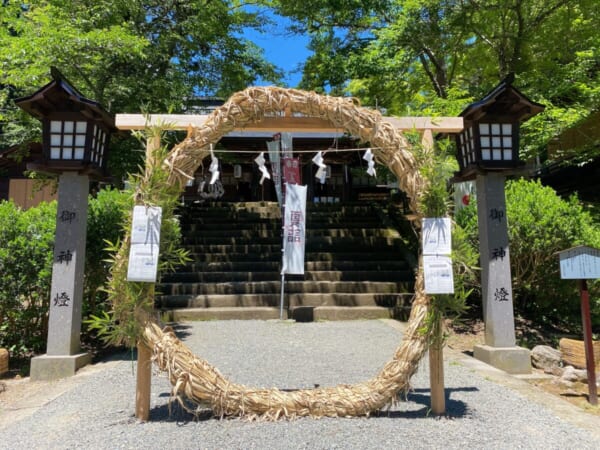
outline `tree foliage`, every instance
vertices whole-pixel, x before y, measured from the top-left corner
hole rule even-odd
[[[301,3],[281,1],[273,2],[279,12],[300,22],[298,29],[311,35],[313,54],[306,63],[301,87],[355,95],[368,104],[383,107],[393,114],[456,115],[472,100],[480,98],[509,73],[516,73],[516,85],[532,99],[546,105],[546,111],[525,125],[522,146],[525,156],[536,156],[549,139],[586,116],[600,105],[599,91],[600,87],[600,35],[597,31],[600,24],[600,14],[595,0],[377,0],[362,2],[351,0],[313,0]]]
[[[212,1],[194,0],[184,2],[148,0],[132,1],[118,0],[33,0],[23,2],[9,1],[0,2],[0,148],[25,142],[39,137],[39,124],[15,107],[14,99],[31,93],[49,81],[50,66],[56,66],[86,96],[99,102],[109,110],[117,112],[180,112],[186,109],[191,98],[197,95],[226,95],[246,87],[259,78],[275,82],[280,79],[280,72],[264,59],[261,49],[240,36],[244,27],[260,27],[265,23],[259,14],[246,11],[237,1],[223,0]],[[112,153],[118,156],[116,161],[109,161],[114,172],[122,179],[127,169],[135,170],[141,157],[132,150],[133,146],[121,138],[114,141]]]

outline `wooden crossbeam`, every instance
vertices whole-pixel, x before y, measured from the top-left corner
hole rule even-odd
[[[145,115],[139,114],[117,114],[115,119],[116,127],[121,130],[139,130],[149,126],[163,125],[175,130],[187,130],[189,126],[200,127],[207,121],[208,115],[160,114]],[[342,129],[333,127],[327,120],[307,117],[265,117],[259,122],[241,127],[236,131],[263,132],[267,131],[282,132],[321,132],[340,133]],[[430,130],[434,133],[460,133],[463,129],[463,117],[383,117],[383,120],[404,131],[419,131]]]

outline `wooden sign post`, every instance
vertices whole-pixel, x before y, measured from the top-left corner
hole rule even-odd
[[[583,329],[589,394],[588,402],[593,405],[598,405],[594,355],[593,349],[589,295],[587,287],[587,279],[595,279],[600,278],[600,250],[595,248],[584,246],[579,246],[559,252],[561,279],[576,279],[580,290],[581,302],[581,309]]]
[[[451,255],[451,222],[449,218],[424,218],[422,235],[423,269],[424,285],[426,294],[454,294],[454,284]],[[435,318],[432,326],[433,340],[429,347],[430,380],[431,396],[431,410],[433,414],[440,415],[445,414],[445,397],[443,360],[442,317],[440,316]]]
[[[142,421],[149,421],[149,416],[151,393],[151,383],[152,351],[145,343],[140,340],[137,344],[137,359],[136,396],[136,418]],[[153,276],[148,277],[147,271],[143,270],[146,264],[138,264],[133,268],[131,267],[132,263],[131,257],[136,257],[136,251],[131,251],[128,272],[128,278],[133,275],[132,280],[150,282],[154,283],[156,278],[156,271],[157,265],[154,259],[154,254],[152,258],[145,258],[146,262],[150,261],[152,270]],[[160,221],[158,224],[149,221],[142,231],[142,234],[148,234],[148,236],[153,236],[151,240],[138,245],[149,248],[157,252],[159,237],[154,235],[160,232]],[[155,136],[148,140],[146,148],[146,168],[152,167],[153,163],[153,152],[161,146],[160,137]],[[134,224],[132,224],[132,250],[133,246],[136,221],[134,208]],[[137,255],[148,253],[147,251],[140,251]]]

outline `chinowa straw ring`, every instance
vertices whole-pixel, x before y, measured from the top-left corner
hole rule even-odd
[[[153,358],[160,370],[166,372],[173,386],[173,395],[200,405],[208,405],[216,415],[271,419],[305,416],[320,417],[364,416],[395,403],[400,393],[409,390],[409,382],[426,350],[429,336],[425,332],[430,303],[423,286],[422,265],[420,261],[415,286],[415,296],[406,332],[392,359],[371,379],[357,384],[293,391],[253,388],[231,382],[205,360],[195,355],[168,329],[163,330],[147,315],[139,315],[138,319],[143,327],[143,342],[153,350]],[[308,117],[325,119],[334,127],[345,130],[371,146],[378,162],[387,166],[398,178],[400,188],[410,197],[410,205],[416,219],[420,218],[419,197],[424,188],[424,181],[419,172],[416,159],[407,140],[398,129],[384,121],[380,113],[360,106],[353,99],[324,96],[311,92],[273,87],[253,87],[237,93],[210,115],[202,127],[190,129],[187,138],[173,148],[164,162],[170,174],[169,183],[183,186],[210,153],[210,145],[218,142],[222,136],[233,130],[258,122],[264,117],[285,110]]]

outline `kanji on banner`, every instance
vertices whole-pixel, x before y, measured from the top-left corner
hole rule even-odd
[[[282,274],[304,274],[305,236],[306,201],[307,191],[307,187],[295,184],[286,183],[286,196],[284,220],[283,253],[283,259]]]

